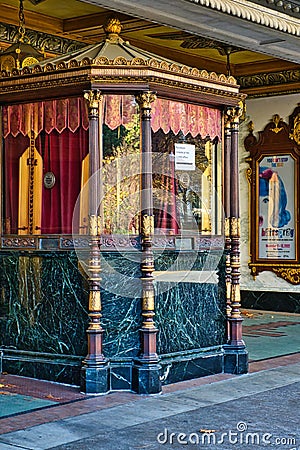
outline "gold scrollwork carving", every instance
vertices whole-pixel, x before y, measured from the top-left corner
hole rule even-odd
[[[230,235],[234,237],[240,237],[240,220],[239,218],[231,217],[230,220]]]
[[[298,268],[293,268],[289,267],[285,268],[275,268],[275,267],[271,269],[279,276],[292,284],[296,285],[300,284],[300,267]]]
[[[294,125],[292,133],[289,134],[290,139],[294,140],[299,146],[300,144],[300,112],[294,119]]]
[[[142,225],[142,234],[145,236],[152,236],[154,231],[154,218],[153,216],[145,215],[143,216]]]
[[[137,101],[141,109],[151,109],[151,103],[156,100],[156,95],[154,92],[148,91],[149,92],[144,92],[137,95],[136,98]]]
[[[272,119],[273,123],[275,124],[275,128],[269,129],[276,134],[277,134],[284,128],[282,127],[278,127],[279,124],[282,119],[278,114],[275,114]]]
[[[252,170],[251,168],[247,168],[246,171],[246,177],[249,184],[251,185],[252,181]]]
[[[248,124],[248,129],[249,133],[250,133],[252,134],[254,130],[254,122],[251,120]]]

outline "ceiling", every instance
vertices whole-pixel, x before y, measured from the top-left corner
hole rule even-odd
[[[250,50],[251,44],[247,45],[247,49],[243,48],[246,43],[241,39],[235,39],[234,45],[227,39],[217,40],[212,38],[209,31],[204,38],[204,33],[189,33],[183,28],[193,28],[182,25],[179,29],[169,25],[161,25],[162,21],[151,22],[148,18],[138,17],[120,11],[117,15],[122,24],[122,38],[133,45],[177,62],[202,69],[228,74],[228,69],[234,77],[249,76],[256,74],[295,70],[300,67],[293,59],[287,60],[272,56],[273,51],[268,54]],[[113,12],[96,4],[101,1],[93,0],[93,4],[76,0],[24,0],[25,30],[33,30],[87,44],[100,42],[105,36],[103,25]],[[19,4],[18,0],[6,0],[0,3],[0,18],[1,23],[18,26],[19,22],[18,8]],[[2,35],[0,23],[0,46],[4,49],[8,46],[7,37],[3,31]],[[230,67],[228,67],[226,52],[230,54],[229,59]],[[124,12],[124,8],[114,8]],[[131,2],[119,2],[130,5]],[[117,3],[111,0],[109,4]],[[217,31],[212,36],[218,36]],[[139,11],[134,9],[137,16]],[[163,5],[168,2],[159,2]]]

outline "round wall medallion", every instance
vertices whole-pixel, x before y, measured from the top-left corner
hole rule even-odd
[[[44,176],[44,184],[45,188],[50,189],[54,187],[56,179],[54,173],[52,172],[46,172]]]

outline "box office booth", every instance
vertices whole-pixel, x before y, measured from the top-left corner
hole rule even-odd
[[[180,65],[132,46],[120,38],[121,24],[114,18],[106,25],[107,38],[99,44],[28,67],[1,72],[0,95],[2,122],[2,205],[1,270],[1,345],[4,370],[11,373],[80,385],[85,393],[100,393],[122,389],[143,393],[159,393],[163,384],[222,372],[247,373],[247,353],[242,337],[242,319],[240,314],[239,267],[238,127],[243,97],[234,78]]]

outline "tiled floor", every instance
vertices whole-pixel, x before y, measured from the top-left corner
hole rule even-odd
[[[128,392],[116,392],[101,396],[90,396],[80,393],[78,387],[65,385],[5,374],[1,374],[0,379],[0,434],[27,428],[32,426],[50,422],[128,403],[137,402],[146,397]],[[243,311],[244,321],[245,340],[249,351],[250,361],[249,372],[255,372],[300,362],[300,347],[300,316],[258,312],[254,311]],[[182,391],[192,388],[236,377],[229,374],[220,374],[202,378],[185,381],[163,387],[163,393]]]
[[[250,361],[257,361],[300,352],[300,315],[298,314],[270,312],[266,311],[248,310],[242,310],[244,320],[243,325],[243,338],[246,344],[249,354]]]

